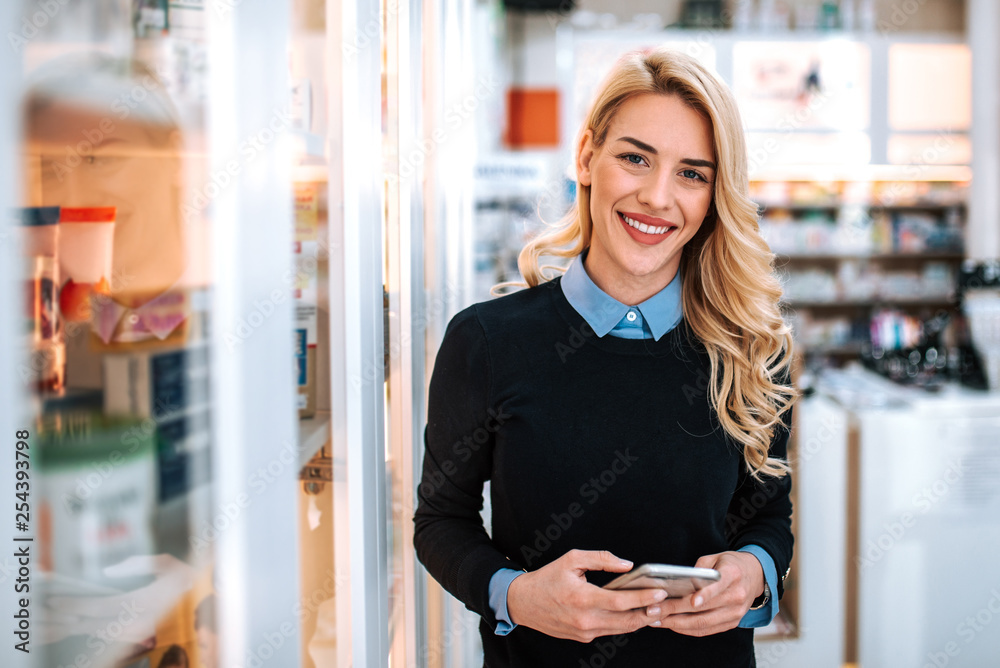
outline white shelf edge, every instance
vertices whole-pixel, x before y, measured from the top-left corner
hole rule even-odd
[[[318,411],[312,418],[303,418],[299,420],[298,440],[299,446],[298,454],[300,471],[316,453],[330,440],[331,430],[331,414],[327,411]]]

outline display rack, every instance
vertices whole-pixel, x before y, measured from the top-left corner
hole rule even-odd
[[[869,339],[868,320],[880,309],[892,309],[919,316],[933,312],[955,313],[958,268],[964,256],[967,181],[919,181],[893,182],[886,173],[884,181],[839,181],[804,184],[791,179],[756,180],[751,190],[761,209],[761,231],[776,253],[775,264],[786,286],[783,305],[796,333],[796,339],[807,360],[822,358],[838,364],[861,355]]]

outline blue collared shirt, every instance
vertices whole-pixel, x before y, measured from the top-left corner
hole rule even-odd
[[[683,318],[681,280],[679,272],[665,288],[640,304],[632,306],[621,303],[600,289],[589,276],[584,266],[585,253],[573,260],[561,280],[561,288],[568,302],[587,322],[598,337],[610,335],[622,338],[635,339],[651,338],[658,341],[662,336],[676,327]],[[739,549],[754,555],[761,564],[767,586],[772,595],[761,609],[748,611],[738,624],[742,628],[765,627],[778,612],[776,567],[772,558],[764,549],[756,545],[749,545]],[[507,607],[507,594],[510,584],[524,572],[512,569],[501,569],[494,574],[489,585],[489,602],[498,622],[495,631],[496,635],[508,635],[516,626],[509,618]]]

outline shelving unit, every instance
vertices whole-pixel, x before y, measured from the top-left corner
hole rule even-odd
[[[753,190],[759,204],[762,231],[776,252],[775,264],[785,280],[786,297],[783,303],[806,359],[822,357],[842,362],[861,355],[869,336],[867,322],[878,309],[891,309],[926,317],[931,310],[954,310],[958,267],[965,255],[959,248],[963,236],[966,214],[964,181],[907,182],[877,181],[836,181],[810,185],[780,179],[754,182]]]
[[[955,300],[945,297],[938,298],[914,299],[880,299],[858,300],[818,301],[792,300],[783,302],[788,308],[802,309],[829,309],[846,308],[855,309],[859,308],[866,309],[879,306],[888,307],[942,306],[952,306],[956,304]]]
[[[926,252],[924,253],[872,253],[868,254],[858,253],[795,253],[791,254],[781,253],[776,254],[779,266],[786,262],[821,262],[825,261],[836,262],[844,260],[893,261],[910,261],[915,260],[928,261],[932,260],[953,261],[961,261],[965,256],[958,252]]]

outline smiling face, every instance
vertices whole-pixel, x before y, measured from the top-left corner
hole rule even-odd
[[[593,226],[590,249],[586,261],[587,273],[602,290],[625,304],[638,304],[658,292],[672,280],[679,268],[682,248],[697,233],[711,206],[716,167],[712,128],[708,119],[673,95],[642,94],[627,100],[611,120],[604,145],[596,148],[590,130],[582,138],[577,164],[578,180],[581,186],[590,186],[590,210]]]

